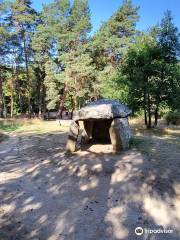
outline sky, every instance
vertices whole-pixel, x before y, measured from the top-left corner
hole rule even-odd
[[[142,30],[146,30],[150,27],[160,22],[163,16],[163,13],[168,9],[172,11],[172,13],[174,20],[175,25],[180,29],[180,0],[132,0],[133,4],[140,7],[139,11],[140,19],[138,23],[137,24],[137,29]],[[102,22],[108,20],[109,17],[115,12],[118,7],[122,5],[123,0],[89,0],[89,4],[91,12],[92,27],[92,33],[98,30],[101,25]],[[46,4],[52,2],[52,0],[34,0],[33,6],[34,6],[36,10],[40,11],[42,7],[42,4]]]

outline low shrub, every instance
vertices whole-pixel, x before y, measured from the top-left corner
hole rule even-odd
[[[178,111],[176,112],[169,112],[166,116],[166,120],[168,125],[171,124],[176,125],[180,125],[180,112]]]

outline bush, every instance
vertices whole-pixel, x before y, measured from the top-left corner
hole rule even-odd
[[[166,120],[168,125],[171,124],[176,125],[180,125],[180,112],[169,112],[166,116]]]

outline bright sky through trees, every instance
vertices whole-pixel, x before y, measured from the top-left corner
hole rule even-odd
[[[168,9],[172,11],[175,25],[179,28],[180,28],[180,13],[179,15],[180,7],[180,1],[178,0],[150,0],[152,1],[144,0],[132,0],[133,4],[140,7],[139,16],[140,14],[140,20],[137,24],[137,28],[140,30],[146,30],[151,26],[159,22],[160,22],[164,12]],[[116,10],[122,3],[124,1],[120,0],[89,0],[89,3],[91,11],[91,15],[93,27],[93,32],[97,30],[100,26],[102,21],[106,21]],[[46,4],[47,3],[52,2],[52,0],[34,0],[33,3],[34,7],[38,10],[40,10],[42,6],[42,4]]]

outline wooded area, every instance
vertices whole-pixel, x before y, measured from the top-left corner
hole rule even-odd
[[[68,0],[55,0],[51,3],[43,6],[42,12],[36,12],[30,0],[16,0],[14,1],[1,1],[0,11],[0,117],[11,117],[26,114],[30,117],[35,115],[42,119],[48,110],[56,109],[60,118],[62,117],[62,112],[66,110],[72,113],[86,103],[104,97],[118,100],[129,105],[134,114],[144,114],[145,123],[149,128],[157,123],[159,116],[167,112],[179,112],[180,106],[180,66],[179,62],[180,52],[180,35],[178,29],[174,26],[172,14],[167,10],[162,18],[161,23],[151,27],[147,32],[141,32],[135,27],[139,17],[138,12],[139,8],[127,0],[117,10],[108,21],[103,23],[97,33],[91,34],[91,15],[87,0],[76,0],[72,2]],[[154,123],[151,122],[154,117]]]

